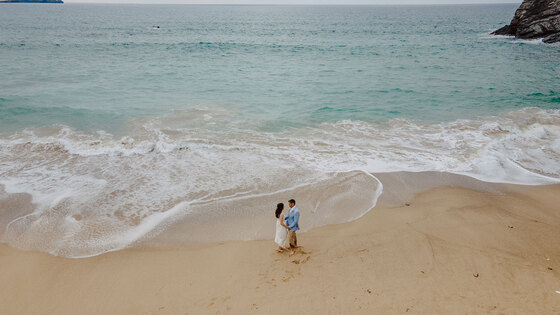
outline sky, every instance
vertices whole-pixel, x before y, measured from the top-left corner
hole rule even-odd
[[[358,4],[373,5],[377,4],[388,5],[411,4],[411,5],[432,4],[454,4],[477,3],[521,3],[521,0],[515,1],[517,0],[65,0],[66,3],[145,3],[162,4],[166,3],[171,4],[261,4],[265,5],[270,4],[304,4],[308,5],[313,4]]]

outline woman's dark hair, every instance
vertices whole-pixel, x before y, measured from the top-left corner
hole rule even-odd
[[[279,218],[281,213],[284,208],[284,204],[282,203],[278,203],[277,206],[275,213],[276,218]]]

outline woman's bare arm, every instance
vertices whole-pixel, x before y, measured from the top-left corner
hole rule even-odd
[[[288,226],[284,224],[284,216],[285,215],[281,214],[280,221],[280,223],[284,228],[289,229],[289,228]]]

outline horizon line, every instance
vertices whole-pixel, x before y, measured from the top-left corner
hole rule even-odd
[[[220,5],[235,6],[423,6],[446,5],[444,6],[453,5],[488,5],[511,4],[518,4],[523,1],[511,2],[498,2],[486,3],[476,2],[454,3],[379,3],[248,3],[189,3],[159,2],[107,2],[85,1],[79,1],[75,2],[71,0],[65,0],[63,4],[130,4],[153,5],[187,5],[210,6]]]

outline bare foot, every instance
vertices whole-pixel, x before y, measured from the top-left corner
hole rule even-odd
[[[293,256],[295,253],[295,251],[291,250],[289,254],[289,257]]]

